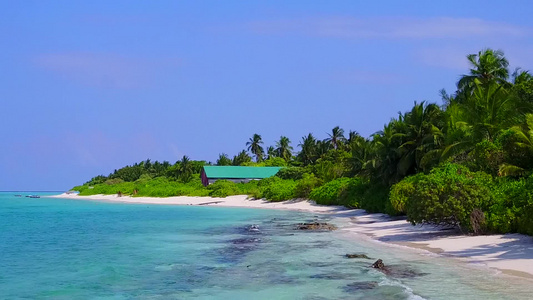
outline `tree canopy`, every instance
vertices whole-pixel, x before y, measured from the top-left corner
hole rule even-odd
[[[414,223],[427,223],[457,225],[466,230],[533,233],[533,209],[533,115],[533,75],[518,68],[510,75],[508,60],[501,50],[485,49],[466,56],[471,69],[458,80],[455,92],[449,94],[442,89],[442,103],[431,103],[427,101],[415,101],[412,107],[392,118],[382,129],[365,138],[350,129],[346,138],[344,128],[336,126],[321,139],[310,132],[302,137],[295,151],[288,136],[281,136],[276,143],[265,148],[262,136],[256,133],[246,143],[246,148],[231,158],[222,152],[216,161],[216,165],[277,166],[288,167],[275,179],[266,179],[238,188],[228,183],[221,183],[209,190],[193,193],[220,195],[245,192],[257,197],[265,197],[276,201],[298,196],[309,197],[323,204],[338,204],[394,214],[405,214]],[[148,160],[116,170],[108,176],[95,176],[83,186],[127,185],[144,183],[148,180],[173,181],[196,186],[195,176],[206,162],[190,160],[186,155],[174,164]],[[249,153],[255,157],[255,163]]]

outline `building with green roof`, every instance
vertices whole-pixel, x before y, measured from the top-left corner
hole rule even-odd
[[[206,186],[213,183],[217,180],[222,179],[227,180],[238,183],[243,183],[248,182],[252,180],[258,180],[270,177],[276,175],[281,168],[279,167],[259,167],[237,166],[204,166],[202,170],[200,175],[202,180],[203,185]]]

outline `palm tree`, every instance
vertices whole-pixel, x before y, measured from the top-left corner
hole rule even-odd
[[[315,162],[317,158],[316,153],[316,140],[313,135],[310,132],[307,137],[302,137],[302,142],[297,146],[301,146],[301,150],[298,155],[298,156],[300,160],[304,165],[308,165],[313,163]]]
[[[217,159],[216,164],[218,166],[228,166],[232,165],[232,161],[227,154],[223,153],[221,154],[219,154],[219,158]]]
[[[328,141],[317,140],[316,143],[316,154],[318,158],[323,157],[330,149],[331,151],[331,143],[327,142]]]
[[[256,162],[259,162],[263,160],[264,150],[262,146],[263,142],[261,136],[258,134],[254,134],[252,138],[250,138],[248,142],[247,141],[246,146],[248,146],[248,151],[249,151],[256,156]]]
[[[528,113],[533,113],[533,75],[528,72],[529,71],[524,71],[518,68],[513,72],[512,79],[513,77],[513,83],[512,92],[515,99],[516,105],[518,112],[523,114]]]
[[[479,51],[478,54],[471,54],[467,56],[467,58],[471,66],[470,73],[469,75],[463,75],[459,81],[457,86],[460,91],[469,91],[474,85],[474,83],[478,83],[485,84],[492,81],[502,84],[506,83],[509,76],[508,68],[509,64],[508,60],[504,57],[504,53],[500,50],[484,49],[486,50]]]
[[[431,163],[431,160],[437,160],[439,155],[430,151],[437,149],[442,143],[443,133],[441,131],[444,125],[444,116],[440,107],[435,104],[425,104],[425,101],[418,104],[416,102],[411,111],[405,114],[402,119],[405,125],[405,132],[395,134],[403,141],[398,149],[400,157],[398,164],[398,169],[399,175],[404,176],[418,172],[426,169],[426,165]]]
[[[360,138],[361,137],[358,132],[350,130],[349,133],[347,141],[348,145],[349,144],[353,141],[354,141]]]
[[[346,140],[344,136],[344,130],[342,129],[338,126],[336,126],[336,127],[332,129],[332,133],[327,135],[329,136],[326,140],[326,142],[330,142],[334,149],[336,149]]]
[[[533,153],[533,114],[526,114],[526,128],[519,126],[514,126],[512,129],[514,133],[514,137],[516,138],[515,145],[527,151],[530,157]],[[526,168],[511,164],[505,163],[500,166],[498,174],[501,176],[513,176],[524,175],[526,172]]]
[[[184,155],[180,161],[178,161],[179,165],[179,169],[178,167],[179,173],[179,179],[184,182],[188,182],[192,179],[193,167],[192,163],[189,157],[185,155]]]
[[[484,139],[493,140],[499,131],[513,126],[519,123],[523,118],[521,108],[517,106],[517,103],[507,89],[502,85],[495,82],[491,82],[484,85],[475,82],[471,94],[467,95],[460,100],[454,99],[447,109],[447,114],[452,117],[452,122],[463,131],[465,131],[464,135],[470,137],[473,144],[477,143]]]
[[[493,142],[501,131],[522,123],[525,119],[524,115],[533,111],[533,106],[528,97],[521,98],[516,86],[506,82],[500,83],[496,80],[483,82],[475,79],[469,87],[468,93],[463,92],[452,97],[447,97],[446,114],[447,123],[444,129],[446,146],[442,149],[440,156],[441,161],[454,157],[454,159],[466,159],[466,155],[473,150],[476,144],[484,140]],[[515,83],[528,78],[527,73],[517,71],[513,75]]]
[[[239,166],[243,165],[252,161],[252,158],[247,154],[245,150],[243,150],[240,152],[235,156],[234,156],[232,164],[235,166]]]
[[[351,166],[351,172],[350,172],[352,176],[361,175],[370,175],[370,170],[374,165],[374,161],[372,156],[375,152],[375,144],[364,138],[358,135],[357,137],[353,136],[348,146],[351,153],[351,157],[348,160]]]
[[[283,158],[286,162],[290,160],[292,156],[292,152],[290,152],[294,149],[290,145],[290,141],[287,137],[283,136],[281,136],[279,141],[278,141],[276,145],[277,147],[276,151],[277,151],[279,157]]]
[[[372,152],[369,156],[369,159],[365,165],[366,173],[368,173],[374,178],[380,180],[385,184],[392,184],[398,182],[401,178],[398,171],[398,164],[400,159],[399,150],[398,150],[402,143],[398,133],[404,132],[403,117],[400,114],[399,119],[392,119],[389,123],[384,126],[383,130],[375,133],[372,137]]]
[[[155,161],[152,165],[151,167],[151,171],[153,175],[153,177],[161,176],[166,169],[163,166],[159,161]]]
[[[512,75],[513,80],[513,84],[518,85],[520,84],[529,82],[533,80],[533,75],[530,74],[529,71],[525,71],[520,69],[522,68],[516,68]]]
[[[276,150],[273,146],[269,146],[267,149],[267,159],[272,159],[270,158],[278,157],[278,154]]]
[[[150,170],[152,167],[152,163],[150,159],[145,160],[147,161],[141,162],[141,163],[145,170]]]

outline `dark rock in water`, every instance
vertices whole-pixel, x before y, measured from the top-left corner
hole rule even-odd
[[[385,266],[382,260],[378,259],[375,263],[373,263],[371,267],[377,269],[381,271],[385,274],[392,277],[399,278],[413,278],[428,275],[428,273],[419,272],[407,266],[399,265],[393,265]]]
[[[414,278],[422,276],[428,275],[429,273],[418,272],[418,271],[411,268],[407,266],[401,265],[390,265],[386,267],[386,274],[392,277],[399,278]]]
[[[374,281],[370,281],[368,282],[354,282],[347,285],[343,288],[345,292],[352,293],[354,293],[363,290],[369,290],[373,289],[378,286],[378,282]]]
[[[372,268],[381,269],[381,270],[385,269],[385,266],[382,260],[380,259],[377,260],[377,261],[372,264]]]
[[[243,237],[245,238],[240,238],[229,241],[226,241],[230,243],[224,247],[214,249],[210,250],[214,255],[218,261],[225,263],[237,263],[241,261],[247,254],[255,250],[260,244],[262,240],[251,237]]]
[[[345,257],[348,258],[356,258],[371,259],[370,257],[369,257],[365,254],[346,254]]]
[[[280,233],[282,234],[278,234],[278,236],[293,236],[296,234],[292,233]]]
[[[296,225],[296,229],[299,230],[303,230],[322,231],[330,231],[335,230],[338,228],[336,226],[328,223],[312,222],[308,223],[301,223]]]
[[[259,226],[255,224],[252,225],[248,227],[248,231],[254,232],[258,232],[259,230]]]

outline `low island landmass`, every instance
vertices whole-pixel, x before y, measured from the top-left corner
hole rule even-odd
[[[296,154],[289,138],[282,135],[275,146],[264,147],[261,135],[255,133],[246,144],[247,148],[231,158],[222,152],[216,162],[196,161],[185,156],[174,164],[148,160],[118,169],[107,176],[96,176],[84,184],[73,188],[80,195],[68,194],[61,197],[84,198],[137,203],[235,206],[246,207],[299,209],[353,218],[345,230],[370,236],[375,240],[434,251],[485,263],[491,267],[514,271],[513,275],[533,276],[533,118],[533,77],[529,72],[518,69],[510,73],[507,60],[501,51],[487,49],[467,56],[472,69],[457,82],[457,90],[451,94],[441,91],[443,104],[416,102],[412,109],[395,117],[379,131],[367,138],[352,130],[347,133],[339,127],[334,127],[325,139],[317,139],[311,132],[300,140]],[[241,183],[228,180],[218,180],[205,187],[199,175],[205,165],[230,166],[281,167],[275,176]]]

